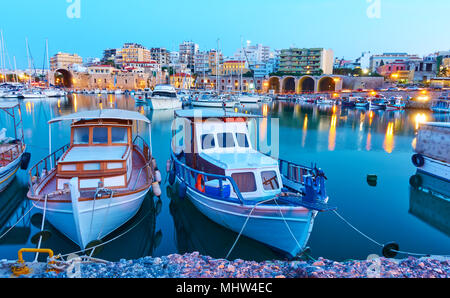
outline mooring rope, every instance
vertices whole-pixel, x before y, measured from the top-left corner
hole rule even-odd
[[[332,211],[343,221],[353,229],[361,235],[373,243],[383,248],[386,246],[376,241],[372,238],[368,236],[354,226],[350,223],[341,215],[335,210]],[[390,249],[391,251],[402,254],[406,255],[422,257],[427,257],[432,255],[434,254],[428,254],[412,252],[400,250],[392,249]],[[434,255],[437,256],[443,257],[447,258],[450,257],[450,255]]]
[[[44,208],[43,215],[41,223],[41,230],[40,228],[41,235],[40,235],[37,249],[40,249],[42,241],[42,234],[44,227],[46,215],[47,204],[48,194],[45,195]],[[39,252],[37,252],[35,257],[34,262],[37,262],[38,260]]]
[[[13,225],[4,233],[0,236],[0,240],[1,239],[6,235],[21,221],[22,221],[23,218],[31,212],[31,210],[35,208],[37,206],[33,203],[32,202],[32,207],[20,218],[19,218],[17,222]],[[36,203],[40,202],[42,197],[40,197],[38,201]]]

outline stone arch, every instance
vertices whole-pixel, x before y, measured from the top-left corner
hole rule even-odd
[[[316,80],[311,76],[304,76],[300,78],[298,85],[298,91],[301,92],[314,92],[315,90]]]
[[[285,77],[283,80],[283,85],[282,92],[285,93],[295,93],[296,91],[296,84],[295,77],[288,76],[290,77]]]
[[[73,76],[71,72],[66,69],[57,69],[54,73],[54,79],[55,85],[58,85],[63,87],[70,88],[73,86]]]
[[[278,77],[270,77],[269,80],[269,90],[274,90],[276,94],[280,92],[280,78]]]
[[[336,89],[336,84],[333,78],[334,77],[326,76],[321,78],[320,79],[318,83],[318,90],[319,92],[330,91],[335,91]]]

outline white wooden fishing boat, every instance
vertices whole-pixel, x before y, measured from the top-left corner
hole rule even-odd
[[[4,190],[13,180],[19,168],[26,170],[30,159],[30,153],[25,152],[26,150],[26,146],[24,142],[22,115],[20,108],[20,104],[16,102],[12,102],[10,103],[0,103],[0,110],[13,119],[12,123],[14,128],[14,138],[8,137],[6,128],[0,129],[0,192]],[[16,109],[18,112],[16,115]]]
[[[175,112],[176,120],[181,122],[184,129],[175,133],[170,166],[169,183],[178,182],[180,197],[187,196],[200,211],[213,221],[236,232],[263,243],[290,256],[295,256],[304,249],[312,230],[314,220],[318,212],[334,209],[327,205],[328,197],[325,190],[325,177],[321,169],[305,167],[273,158],[263,154],[252,148],[246,122],[251,116],[247,114],[233,113],[217,110],[180,110]]]
[[[182,107],[182,101],[177,97],[177,93],[174,87],[170,85],[157,85],[148,99],[149,104],[150,108],[154,110],[169,109],[178,109]]]
[[[401,110],[405,108],[406,107],[406,103],[405,102],[401,96],[394,96],[390,98],[389,98],[387,103],[386,106],[386,110]]]
[[[65,121],[72,121],[70,144],[64,146],[51,154],[32,167],[29,172],[30,186],[28,197],[36,207],[42,210],[49,222],[83,249],[93,241],[101,239],[125,223],[136,214],[151,186],[158,196],[160,190],[154,174],[156,164],[151,155],[151,147],[137,134],[133,141],[133,122],[151,123],[148,118],[136,112],[113,109],[106,110],[87,111],[63,116],[50,120],[49,124]]]
[[[192,106],[195,107],[217,108],[233,108],[240,103],[229,96],[217,96],[205,94],[201,94],[193,99],[191,103]]]
[[[416,153],[412,157],[412,161],[419,171],[427,173],[442,179],[446,181],[450,182],[450,122],[427,122],[420,125],[414,149]]]

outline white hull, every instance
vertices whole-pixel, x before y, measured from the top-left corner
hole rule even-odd
[[[247,96],[239,96],[238,99],[240,103],[257,103],[261,101],[261,98],[257,97]]]
[[[192,106],[197,107],[201,107],[218,108],[222,108],[223,106],[223,102],[217,101],[192,101]],[[225,102],[225,107],[228,108],[232,108],[238,103],[236,102]]]
[[[93,201],[78,201],[79,204],[50,202],[47,203],[46,218],[49,222],[70,239],[77,244],[83,249],[93,240],[101,239],[115,230],[132,218],[138,212],[149,189],[137,193],[124,196]],[[34,202],[37,208],[44,210],[44,199],[39,202]]]
[[[149,103],[151,109],[155,110],[172,109],[178,109],[182,107],[182,102],[176,98],[164,97],[152,97],[148,99]]]
[[[242,234],[248,237],[265,244],[292,257],[295,256],[304,249],[311,233],[315,216],[318,213],[302,207],[281,207],[282,213],[286,220],[285,222],[280,215],[280,208],[271,206],[258,206],[254,210],[243,231]],[[187,188],[187,195],[196,208],[211,220],[237,233],[240,232],[253,206],[244,206],[209,198],[189,188]],[[295,236],[296,240],[291,236],[290,229]],[[287,221],[289,228],[286,225]]]
[[[23,152],[18,158],[6,166],[0,168],[0,192],[2,191],[11,183],[15,176],[20,166],[22,158]]]
[[[418,168],[418,170],[427,173],[445,180],[450,181],[450,164],[430,158],[429,157],[423,156],[425,161],[423,166]]]

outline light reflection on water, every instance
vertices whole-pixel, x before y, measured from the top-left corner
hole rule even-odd
[[[447,115],[434,115],[427,110],[407,111],[367,111],[363,109],[347,109],[336,106],[320,106],[276,102],[262,105],[246,105],[245,110],[269,116],[259,121],[259,135],[260,139],[267,139],[273,128],[271,118],[279,118],[279,150],[281,158],[306,165],[316,162],[327,174],[327,190],[332,204],[338,206],[340,212],[356,226],[380,242],[397,241],[402,249],[427,253],[446,254],[450,252],[448,229],[442,222],[437,223],[426,221],[431,216],[422,216],[428,200],[420,200],[410,212],[411,200],[418,201],[423,192],[411,190],[408,181],[415,169],[410,160],[415,132],[419,124],[426,121],[450,121]],[[151,255],[155,256],[196,251],[220,258],[224,257],[237,235],[213,223],[196,210],[188,201],[177,198],[176,192],[164,187],[160,202],[150,196],[137,217],[108,238],[119,234],[144,218],[138,227],[121,240],[115,241],[107,245],[99,257],[113,260]],[[133,99],[124,95],[117,96],[111,95],[89,96],[75,94],[63,99],[26,100],[22,104],[26,142],[32,155],[31,165],[48,154],[48,120],[59,115],[91,109],[117,108],[137,111],[152,119],[152,146],[164,180],[166,176],[164,164],[169,157],[170,132],[173,111],[152,111],[145,105],[136,105]],[[317,216],[309,243],[314,257],[321,256],[338,260],[353,258],[362,259],[373,253],[380,254],[380,249],[351,230],[331,213],[324,213]],[[30,206],[26,199],[27,185],[27,174],[22,170],[10,187],[0,195],[0,233],[17,220]],[[18,249],[24,247],[36,247],[30,242],[32,236],[39,231],[40,224],[33,225],[34,210],[9,235],[0,241],[0,258],[16,259]],[[264,246],[243,237],[230,257],[261,260],[280,257]],[[53,249],[57,253],[67,253],[79,249],[52,227],[47,225],[53,236],[43,245]],[[52,126],[53,148],[58,148],[68,142],[69,124],[59,123]],[[376,187],[369,186],[366,181],[367,174],[377,174],[378,182]],[[0,127],[11,125],[6,118],[0,115]],[[421,216],[417,216],[417,206],[421,206]],[[431,208],[427,215],[437,211]],[[135,244],[131,250],[129,243]]]

